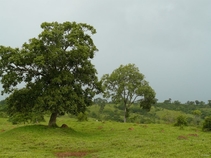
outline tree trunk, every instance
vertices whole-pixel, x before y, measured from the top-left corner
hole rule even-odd
[[[57,127],[56,121],[57,115],[57,113],[52,113],[48,124],[49,127]]]
[[[127,115],[126,117],[127,113],[127,109],[125,104],[124,118],[124,123],[126,123],[127,119]]]

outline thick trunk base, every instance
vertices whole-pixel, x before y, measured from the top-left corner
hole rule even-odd
[[[49,127],[58,127],[56,123],[57,113],[52,113],[48,124]]]

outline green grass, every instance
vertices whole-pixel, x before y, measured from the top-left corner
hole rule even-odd
[[[184,158],[211,157],[211,152],[210,148],[211,140],[211,133],[206,133],[195,127],[184,127],[184,129],[165,124],[150,124],[146,125],[131,123],[103,122],[97,122],[90,119],[86,122],[77,122],[75,119],[65,116],[58,118],[58,123],[61,127],[62,123],[68,124],[69,128],[48,128],[45,124],[35,125],[12,125],[5,120],[7,119],[0,118],[0,157],[16,158],[55,157],[75,156],[76,157],[81,154],[89,158],[109,158],[107,157],[118,158],[167,158],[172,157],[177,158]]]

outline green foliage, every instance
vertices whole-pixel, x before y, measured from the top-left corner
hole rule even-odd
[[[211,106],[211,100],[208,100],[208,105]]]
[[[13,123],[12,124],[31,123],[38,123],[43,122],[45,121],[44,116],[39,114],[40,113],[32,112],[31,113],[29,112],[25,113],[16,113],[9,118],[9,121]]]
[[[201,126],[202,121],[206,116],[210,116],[211,112],[211,108],[207,108],[207,105],[187,105],[185,104],[175,105],[174,102],[170,104],[158,103],[157,103],[150,108],[152,109],[148,112],[147,110],[139,108],[138,103],[136,103],[132,104],[129,109],[129,117],[127,118],[127,122],[142,123],[162,123],[173,124],[177,121],[177,117],[181,115],[185,116],[186,118],[187,124],[191,126],[197,126],[197,127]],[[88,108],[89,112],[88,116],[94,118],[97,120],[102,120],[106,121],[110,120],[120,122],[122,122],[125,110],[124,108],[124,104],[123,103],[117,104],[113,104],[107,103],[102,113],[98,113],[100,108],[98,105],[94,105]],[[199,111],[200,116],[194,115],[194,111]]]
[[[195,101],[187,101],[186,104],[189,105],[195,105]]]
[[[156,103],[155,106],[160,108],[169,109],[167,110],[181,111],[185,113],[193,114],[194,109],[195,110],[200,110],[201,112],[201,116],[200,116],[203,120],[207,115],[208,117],[211,113],[211,109],[207,106],[209,105],[202,104],[198,105],[193,104],[189,105],[191,104],[178,104],[180,105],[172,103],[171,104],[163,103]]]
[[[173,103],[173,104],[178,105],[182,104],[181,103],[179,100],[175,100]]]
[[[122,110],[118,109],[118,105],[112,104],[106,104],[106,105],[103,111],[101,112],[99,112],[100,107],[98,105],[94,105],[87,108],[88,114],[88,116],[95,119],[99,121],[113,121],[122,122],[123,120],[124,119],[120,116],[122,116],[124,112],[124,110]]]
[[[130,106],[134,103],[139,99],[140,106],[141,108],[150,110],[151,106],[151,105],[155,103],[155,93],[153,89],[149,86],[148,82],[144,79],[144,75],[140,73],[138,68],[133,64],[130,64],[126,65],[120,65],[120,67],[116,69],[109,75],[110,74],[105,74],[102,78],[102,82],[105,89],[105,97],[111,98],[112,101],[116,103],[123,103],[125,112],[124,115],[124,122],[126,122],[126,120]]]
[[[197,116],[201,116],[201,114],[202,114],[200,110],[195,110],[191,113],[193,113],[193,115]]]
[[[101,84],[96,76],[97,72],[94,66],[91,62],[97,49],[90,35],[96,33],[96,30],[91,26],[83,23],[69,22],[60,23],[56,22],[49,23],[45,22],[41,24],[42,32],[35,38],[30,39],[28,43],[24,43],[21,49],[2,46],[0,46],[0,72],[1,82],[3,85],[3,93],[12,93],[8,100],[14,100],[14,102],[10,101],[8,103],[10,116],[16,115],[20,111],[25,113],[25,114],[36,111],[42,112],[49,112],[53,114],[68,113],[75,114],[85,111],[87,106],[92,105],[92,98],[98,93],[102,92]],[[22,89],[16,90],[17,86],[23,82],[25,83],[25,87]],[[48,124],[56,123],[56,119],[52,117]],[[21,101],[19,98],[23,98],[23,104]]]
[[[7,110],[7,107],[6,102],[7,101],[3,100],[1,101],[0,102],[0,118],[4,118],[8,117],[7,112],[6,114]]]
[[[185,116],[183,115],[179,115],[181,116],[178,116],[175,124],[173,125],[177,126],[181,126],[179,127],[186,126],[187,126],[187,120]]]
[[[206,117],[204,122],[203,125],[203,130],[206,131],[211,131],[211,116],[207,117]]]
[[[7,111],[10,118],[9,121],[10,121],[14,124],[25,122],[23,123],[34,123],[42,121],[44,121],[44,113],[38,109],[36,107],[36,98],[38,94],[37,95],[35,90],[35,92],[26,88],[23,88],[19,90],[15,90],[6,100],[7,106],[8,104],[8,109]]]
[[[83,121],[88,121],[88,118],[86,113],[84,113],[80,112],[77,116],[78,121],[82,122]]]
[[[95,98],[97,99],[94,99],[94,103],[97,104],[100,108],[99,109],[99,113],[102,113],[106,104],[108,103],[106,99],[99,98]]]
[[[5,112],[1,112],[0,110],[0,118],[7,118],[8,116]]]
[[[0,111],[6,111],[7,105],[6,104],[6,100],[1,100],[0,103]]]
[[[167,99],[169,100],[164,100],[164,102],[162,103],[167,104],[171,104],[171,98]]]
[[[199,125],[201,118],[200,118],[202,114],[203,113],[199,110],[195,110],[192,112],[195,117],[194,118],[194,123],[195,125]],[[198,105],[197,103],[196,105]]]

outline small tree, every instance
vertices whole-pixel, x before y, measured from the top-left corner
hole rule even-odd
[[[167,99],[169,100],[164,100],[163,104],[164,103],[167,104],[171,104],[171,98]]]
[[[183,115],[179,115],[181,116],[178,116],[175,124],[173,125],[182,127],[184,126],[187,126],[187,120],[185,116]]]
[[[140,73],[138,68],[133,64],[129,64],[124,66],[122,65],[111,73],[109,76],[109,74],[105,74],[102,78],[102,82],[105,89],[105,96],[112,99],[113,102],[118,103],[123,103],[124,105],[124,122],[126,122],[126,120],[129,115],[129,109],[132,104],[137,100],[139,101],[140,105],[141,108],[145,109],[150,110],[152,104],[154,104],[156,100],[155,97],[155,93],[153,89],[149,86],[148,82],[144,79],[144,75]]]

